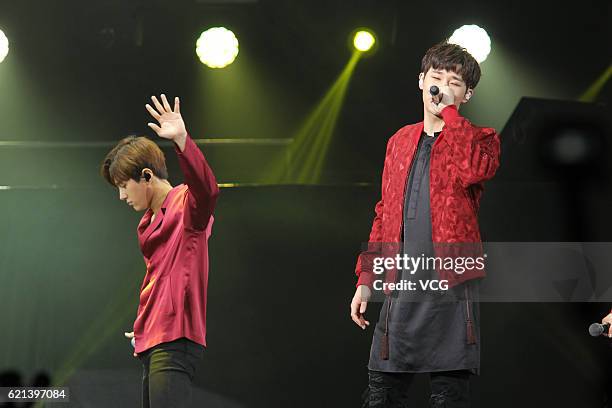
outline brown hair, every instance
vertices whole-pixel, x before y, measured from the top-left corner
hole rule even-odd
[[[145,137],[129,136],[120,141],[106,156],[101,166],[100,173],[109,184],[116,186],[131,179],[139,182],[143,168],[149,168],[158,177],[162,179],[167,179],[168,177],[164,154],[157,144]]]
[[[442,69],[460,74],[468,89],[469,88],[474,89],[480,80],[481,72],[479,64],[471,54],[464,48],[456,44],[442,42],[431,47],[426,53],[422,60],[421,67],[421,72],[426,74],[430,68],[435,69]]]

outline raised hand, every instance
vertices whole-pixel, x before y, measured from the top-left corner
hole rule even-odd
[[[161,104],[155,95],[151,97],[155,108],[148,104],[145,105],[146,109],[159,124],[153,123],[148,123],[148,126],[159,136],[166,139],[173,140],[183,151],[184,143],[187,134],[184,122],[180,113],[180,102],[178,97],[175,98],[174,105],[174,109],[171,108],[165,95],[161,93]]]

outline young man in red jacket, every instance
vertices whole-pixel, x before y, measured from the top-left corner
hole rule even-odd
[[[160,408],[186,407],[191,399],[191,386],[197,362],[201,359],[206,342],[206,298],[208,278],[208,243],[213,222],[213,212],[219,192],[216,180],[202,153],[188,134],[181,116],[179,97],[175,98],[173,109],[162,93],[161,102],[153,95],[152,100],[154,107],[147,104],[146,109],[159,124],[148,124],[161,138],[173,141],[185,183],[174,187],[169,183],[164,154],[155,143],[144,137],[127,137],[120,141],[108,154],[102,164],[101,172],[104,178],[119,190],[119,198],[138,211],[146,211],[137,228],[138,239],[147,269],[141,288],[137,314],[132,333],[125,333],[135,347],[134,355],[143,363],[143,382],[142,395],[143,407]]]
[[[388,142],[383,172],[381,200],[377,203],[367,251],[360,253],[356,269],[358,277],[357,288],[351,304],[351,318],[364,330],[370,323],[363,317],[372,293],[384,294],[385,298],[379,320],[374,331],[369,363],[369,384],[368,403],[370,407],[399,407],[410,406],[407,400],[408,389],[415,373],[429,373],[431,388],[430,406],[435,407],[469,407],[469,375],[478,373],[480,364],[479,316],[474,285],[476,279],[484,276],[484,268],[459,269],[421,266],[411,269],[406,265],[389,267],[383,280],[376,270],[377,260],[392,253],[422,259],[439,257],[444,254],[473,253],[473,246],[480,247],[480,236],[477,215],[484,182],[492,177],[499,165],[500,141],[494,129],[477,127],[459,114],[460,105],[469,101],[480,78],[480,65],[466,50],[457,45],[442,43],[429,49],[422,60],[418,83],[424,106],[424,121],[401,128]],[[440,291],[428,289],[418,293],[405,287],[395,291],[389,284],[412,280],[415,284],[438,278]],[[440,92],[434,96],[430,90],[435,85]]]

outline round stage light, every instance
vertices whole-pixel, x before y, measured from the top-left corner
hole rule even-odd
[[[196,52],[201,62],[211,68],[222,68],[231,64],[237,57],[239,50],[239,46],[238,41],[233,32],[223,27],[214,27],[203,32],[197,41],[196,46]]]
[[[354,46],[358,51],[365,52],[369,51],[374,45],[376,40],[372,32],[365,30],[361,30],[356,32],[354,36],[353,43]]]
[[[9,50],[9,43],[8,39],[2,30],[0,30],[0,63],[3,61],[8,54]]]
[[[476,25],[465,25],[455,30],[447,42],[459,45],[466,49],[479,63],[483,62],[487,57],[491,50],[491,41],[489,36],[484,29]]]

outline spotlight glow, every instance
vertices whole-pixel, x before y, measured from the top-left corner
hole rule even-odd
[[[238,41],[233,32],[223,27],[214,27],[203,32],[197,41],[196,46],[196,52],[201,62],[211,68],[222,68],[231,64],[237,56],[239,51],[239,46]]]
[[[364,30],[359,30],[355,35],[353,41],[354,46],[358,51],[365,52],[369,51],[372,48],[376,41],[374,36],[371,32]]]
[[[466,49],[479,63],[483,62],[487,57],[491,50],[491,41],[489,36],[484,29],[476,25],[465,25],[454,31],[454,32],[447,42],[459,45]]]
[[[0,64],[5,59],[8,54],[9,50],[9,43],[8,39],[2,30],[0,30]]]

